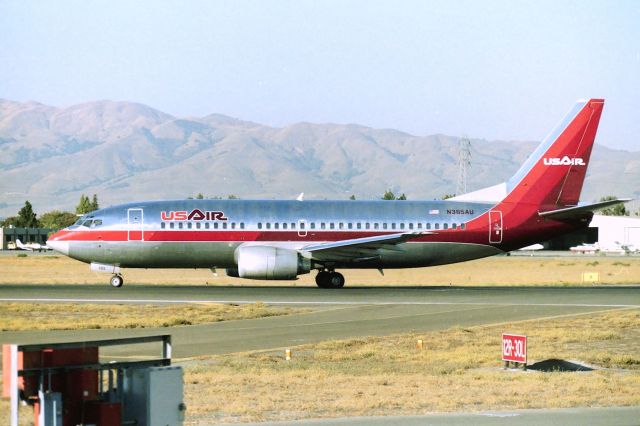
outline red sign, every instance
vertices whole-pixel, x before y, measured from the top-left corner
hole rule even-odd
[[[527,351],[526,336],[509,334],[502,334],[502,361],[511,361],[526,364],[527,360]]]

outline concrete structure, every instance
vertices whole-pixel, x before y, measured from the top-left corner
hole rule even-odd
[[[46,242],[49,234],[55,230],[47,228],[22,228],[8,227],[6,228],[0,228],[0,234],[1,250],[8,250],[10,245],[14,248],[16,239],[20,239],[22,243],[38,243],[44,245]]]
[[[635,246],[636,248],[640,248],[640,218],[632,216],[611,216],[595,215],[589,227],[598,229],[598,244],[602,247],[614,246],[618,244]]]

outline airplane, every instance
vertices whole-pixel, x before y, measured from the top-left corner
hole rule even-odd
[[[47,245],[70,257],[90,264],[93,271],[112,273],[110,284],[114,287],[123,286],[122,268],[210,268],[215,274],[216,268],[225,268],[229,276],[260,280],[294,280],[300,275],[316,271],[315,283],[322,288],[341,288],[346,281],[338,269],[370,268],[377,269],[422,267],[447,264],[482,258],[515,250],[589,226],[593,211],[630,200],[623,199],[587,204],[578,203],[604,103],[603,99],[580,100],[509,180],[494,186],[441,201],[369,201],[283,200],[182,200],[136,202],[101,209],[84,216],[73,225],[52,235]]]
[[[34,243],[25,243],[27,244],[22,243],[20,239],[16,239],[16,245],[17,249],[28,251],[33,251],[35,250],[39,251],[46,250],[51,250],[52,248],[47,245],[42,245],[38,243],[32,242]]]
[[[586,253],[595,253],[599,251],[600,251],[600,247],[598,243],[597,242],[595,243],[585,243],[570,247],[569,250],[572,252],[576,252],[585,254]]]

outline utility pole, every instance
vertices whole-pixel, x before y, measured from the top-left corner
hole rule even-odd
[[[471,142],[469,138],[463,135],[459,142],[458,171],[458,177],[456,187],[456,195],[461,195],[467,192],[467,185],[468,169],[471,165]]]

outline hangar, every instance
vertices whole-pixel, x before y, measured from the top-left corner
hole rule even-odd
[[[38,243],[44,245],[46,242],[49,234],[55,230],[47,228],[29,228],[7,227],[5,228],[0,228],[0,233],[1,249],[4,250],[15,248],[15,243],[17,239],[20,239],[22,243]]]
[[[640,249],[640,217],[618,216],[613,216],[595,215],[589,227],[597,229],[597,242],[604,247],[618,245],[633,245],[636,249]]]

